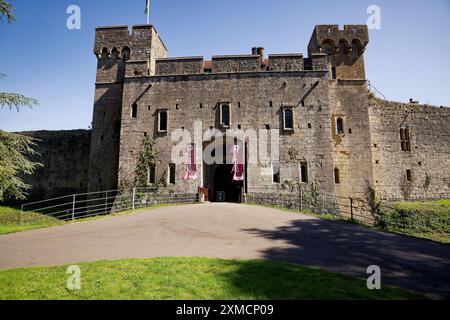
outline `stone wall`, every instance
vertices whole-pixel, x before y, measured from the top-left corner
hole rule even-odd
[[[288,180],[299,181],[299,163],[308,163],[309,183],[317,182],[324,191],[330,192],[334,190],[332,157],[331,114],[328,88],[328,72],[260,72],[240,74],[215,74],[168,76],[130,79],[126,81],[123,98],[122,125],[119,173],[119,181],[130,184],[134,182],[136,166],[142,142],[145,135],[152,137],[158,154],[159,162],[156,169],[158,179],[166,176],[171,157],[172,148],[179,141],[171,142],[171,135],[176,129],[194,131],[194,122],[201,120],[203,124],[203,132],[211,128],[218,129],[217,122],[218,109],[221,102],[229,102],[231,109],[231,129],[252,129],[265,131],[267,126],[275,130],[280,134],[281,182]],[[262,168],[257,165],[248,165],[248,190],[255,190],[263,188],[267,190],[277,190],[282,186],[272,182],[272,175],[262,175]],[[211,178],[207,173],[197,181],[190,181],[186,186],[181,180],[184,167],[177,165],[177,185],[169,186],[171,190],[181,192],[194,192],[202,184],[207,188],[211,188]],[[285,133],[282,129],[282,106],[294,107],[295,127],[293,132]],[[157,134],[157,114],[162,108],[169,111],[169,129],[167,134]],[[138,107],[138,118],[130,118],[131,107],[135,102]],[[202,173],[202,168],[197,169]]]
[[[28,202],[73,194],[86,192],[88,184],[88,171],[90,144],[90,131],[86,130],[74,130],[72,131],[45,131],[23,132],[22,134],[35,138],[37,145],[36,150],[41,156],[36,156],[34,160],[41,163],[45,166],[38,169],[34,175],[24,177],[24,181],[33,187],[29,192]]]
[[[431,106],[385,101],[377,99],[370,99],[370,127],[373,156],[374,180],[376,191],[380,197],[387,200],[408,199],[423,199],[446,198],[450,197],[450,108],[442,108]],[[402,123],[410,132],[411,151],[402,151],[400,135],[400,127]],[[411,170],[411,181],[407,181],[407,170]]]

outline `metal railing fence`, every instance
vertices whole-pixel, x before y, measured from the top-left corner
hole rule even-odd
[[[161,193],[156,190],[148,188],[133,188],[131,189],[124,189],[85,193],[76,194],[28,203],[21,205],[21,211],[19,225],[23,225],[62,221],[71,221],[116,213],[129,210],[133,210],[161,205],[184,204],[196,203],[200,201],[198,194],[188,193]],[[30,213],[38,213],[41,215],[32,214]]]

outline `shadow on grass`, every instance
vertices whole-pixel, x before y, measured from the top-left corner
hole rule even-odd
[[[299,219],[274,230],[248,229],[243,231],[257,236],[276,241],[285,241],[289,247],[273,247],[262,252],[264,258],[274,261],[284,261],[322,268],[328,270],[360,278],[367,279],[367,268],[372,265],[380,266],[382,273],[382,283],[396,286],[419,292],[427,293],[439,298],[450,298],[450,246],[437,244],[432,242],[386,233],[378,232],[348,223],[316,219],[306,220]]]

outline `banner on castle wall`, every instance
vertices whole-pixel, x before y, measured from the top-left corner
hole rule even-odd
[[[233,175],[233,181],[243,181],[244,179],[244,154],[243,149],[242,147],[238,145],[234,145],[231,151],[233,155],[233,167],[232,171]]]
[[[184,174],[182,178],[183,181],[192,180],[196,180],[198,177],[197,171],[196,154],[196,149],[195,144],[190,144],[185,148],[184,155],[184,161],[185,169]]]

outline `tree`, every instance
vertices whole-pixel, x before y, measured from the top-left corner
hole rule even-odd
[[[28,158],[37,154],[33,148],[36,146],[34,138],[18,134],[6,132],[0,129],[0,201],[7,199],[12,199],[16,200],[25,199],[26,195],[26,191],[32,187],[23,182],[20,175],[29,175],[42,165],[32,161]],[[0,109],[6,107],[10,109],[14,108],[19,111],[22,106],[31,107],[38,104],[37,100],[19,94],[0,92]],[[9,23],[15,22],[15,17],[13,13],[14,8],[8,3],[3,0],[0,0],[0,24],[5,16]],[[0,78],[6,77],[4,74],[0,74]]]
[[[14,9],[14,7],[9,3],[3,0],[0,0],[0,23],[2,23],[5,16],[8,22],[8,23],[12,23],[15,21],[15,17],[13,13]]]

